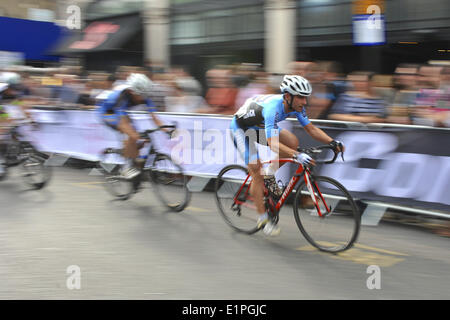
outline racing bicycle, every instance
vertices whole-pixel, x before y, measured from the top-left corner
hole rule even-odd
[[[320,250],[328,252],[340,252],[351,248],[357,239],[360,231],[361,216],[358,208],[352,196],[341,183],[332,178],[313,174],[314,166],[304,166],[294,159],[278,159],[262,162],[263,165],[275,162],[281,163],[291,163],[295,165],[296,169],[288,184],[284,188],[282,195],[278,197],[273,194],[264,185],[264,200],[267,212],[273,223],[279,223],[279,213],[291,193],[295,190],[295,196],[293,204],[294,217],[297,225],[303,235],[309,243]],[[256,226],[257,215],[256,207],[250,192],[250,187],[252,183],[252,178],[245,167],[238,165],[229,165],[222,169],[216,180],[215,187],[215,195],[219,211],[227,224],[237,231],[249,234],[255,233],[261,229]],[[335,162],[339,153],[329,145],[324,145],[298,150],[316,159],[324,150],[332,150],[334,154],[333,160],[317,160],[316,164],[329,164]]]
[[[15,124],[10,126],[7,134],[8,140],[3,143],[3,147],[4,151],[2,156],[3,160],[1,165],[3,170],[0,174],[0,181],[6,178],[11,167],[20,167],[21,175],[25,183],[33,189],[42,189],[50,181],[52,174],[51,168],[45,164],[48,157],[46,154],[40,152],[28,141],[24,140],[24,136],[19,132],[19,128],[27,122],[23,122],[20,124]]]
[[[191,197],[191,193],[188,188],[189,177],[184,174],[182,167],[173,160],[169,155],[159,152],[155,149],[150,137],[151,134],[162,129],[175,129],[175,125],[165,125],[157,128],[143,131],[139,133],[140,139],[139,150],[149,144],[148,154],[140,158],[144,160],[143,169],[140,174],[132,179],[127,179],[121,175],[125,161],[122,149],[110,148],[105,149],[101,154],[100,159],[97,163],[97,167],[104,176],[106,189],[118,200],[127,200],[134,194],[138,193],[142,188],[142,183],[146,181],[153,183],[158,197],[162,203],[170,209],[177,212],[181,211],[189,204]]]

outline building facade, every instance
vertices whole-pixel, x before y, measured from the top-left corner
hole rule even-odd
[[[358,69],[364,69],[379,72],[392,72],[397,64],[403,62],[423,63],[431,59],[449,59],[449,53],[441,50],[450,48],[450,2],[445,0],[431,0],[427,1],[415,0],[355,1],[343,0],[261,0],[231,1],[173,0],[171,10],[171,42],[172,62],[181,64],[188,63],[207,66],[218,63],[243,62],[254,62],[263,64],[269,72],[284,72],[286,63],[293,60],[333,60],[341,62],[346,72]],[[354,46],[353,41],[353,16],[356,5],[361,3],[368,6],[372,3],[381,3],[385,30],[385,44],[369,46]]]
[[[81,11],[80,30],[72,30],[78,38],[63,44],[70,48],[76,40],[75,50],[59,50],[64,55],[81,57],[89,69],[110,69],[117,65],[124,64],[142,65],[146,62],[164,66],[179,65],[186,67],[193,75],[203,75],[206,70],[220,64],[230,64],[236,62],[260,63],[268,72],[285,73],[287,63],[294,60],[333,60],[341,62],[346,72],[358,69],[365,69],[380,72],[392,72],[396,64],[403,62],[421,63],[431,59],[448,59],[450,50],[450,1],[444,0],[229,0],[63,0],[55,1],[31,0],[24,4],[10,0],[4,0],[0,5],[0,14],[23,19],[33,17],[52,19],[52,13],[54,22],[65,27],[70,14],[67,10],[70,6],[79,6]],[[385,43],[371,46],[354,46],[353,41],[353,18],[357,4],[368,6],[373,3],[381,4],[385,31]],[[106,39],[104,44],[81,49],[80,41],[85,43],[96,37]],[[117,32],[110,31],[111,23],[116,26]]]

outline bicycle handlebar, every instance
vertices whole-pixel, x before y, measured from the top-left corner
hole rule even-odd
[[[139,133],[141,137],[145,139],[148,138],[148,134],[155,133],[153,132],[159,131],[163,129],[176,129],[176,125],[163,125],[153,129],[149,129]],[[172,132],[167,133],[170,135],[171,133]]]
[[[343,152],[337,151],[330,145],[321,145],[319,146],[307,148],[298,148],[298,151],[301,152],[305,153],[309,155],[313,158],[315,159],[323,150],[327,150],[328,149],[333,151],[334,155],[333,159],[327,161],[323,160],[319,161],[316,161],[316,164],[322,163],[326,164],[330,164],[335,162],[340,152],[341,156],[341,157],[343,161],[345,161],[344,159]]]

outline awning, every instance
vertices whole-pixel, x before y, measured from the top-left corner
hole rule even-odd
[[[133,14],[135,15],[130,15],[99,20],[91,22],[82,30],[73,32],[71,36],[64,41],[55,49],[50,52],[54,55],[75,54],[81,53],[109,51],[121,49],[126,42],[132,39],[133,36],[140,31],[142,27],[141,23],[141,19],[139,15]]]

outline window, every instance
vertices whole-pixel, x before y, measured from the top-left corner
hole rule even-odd
[[[90,4],[87,8],[86,13],[86,18],[90,20],[113,15],[123,14],[142,11],[144,8],[144,0],[102,0]]]

